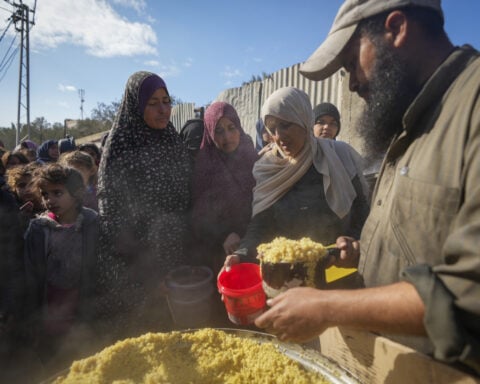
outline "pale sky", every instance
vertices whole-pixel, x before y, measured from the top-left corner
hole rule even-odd
[[[326,37],[342,0],[246,0],[242,1],[208,0],[200,2],[192,0],[161,1],[151,0],[37,0],[35,19],[30,35],[30,118],[44,117],[51,123],[80,118],[80,89],[84,90],[84,118],[89,117],[92,109],[100,102],[108,104],[121,99],[126,81],[132,73],[142,69],[156,72],[164,78],[171,94],[185,102],[191,102],[201,106],[213,101],[222,90],[238,86],[256,76],[277,71],[305,60]],[[13,11],[12,0],[0,0],[0,83],[0,127],[8,127],[17,121],[19,54],[13,50],[19,46],[19,38],[13,25],[6,29]],[[455,45],[469,43],[480,49],[479,0],[443,0],[447,32]],[[23,1],[33,9],[34,0]]]

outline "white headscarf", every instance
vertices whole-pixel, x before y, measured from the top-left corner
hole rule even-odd
[[[286,157],[277,145],[273,144],[254,165],[253,174],[256,181],[253,201],[252,216],[264,211],[280,199],[307,171],[313,163],[316,169],[323,177],[324,191],[328,205],[338,217],[343,218],[350,210],[352,203],[356,196],[351,180],[341,161],[335,151],[334,147],[330,145],[329,140],[317,139],[313,136],[312,129],[314,122],[312,107],[308,95],[299,89],[291,87],[283,87],[272,93],[262,106],[261,114],[264,122],[267,115],[275,117],[296,124],[305,129],[307,133],[307,141],[298,155],[294,158]]]

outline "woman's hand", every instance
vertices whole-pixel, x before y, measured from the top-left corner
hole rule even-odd
[[[240,237],[237,233],[233,232],[228,235],[224,241],[223,245],[223,249],[224,249],[226,255],[231,255],[233,252],[237,250],[240,243],[241,238]]]
[[[232,254],[227,256],[224,263],[224,267],[227,272],[229,271],[231,266],[240,263],[240,256],[239,256],[235,254]]]
[[[226,272],[229,272],[232,265],[239,264],[240,262],[240,258],[238,255],[232,254],[230,255],[228,255],[225,260],[224,265],[220,271],[217,276],[217,280],[218,282],[219,277],[225,269]],[[223,293],[221,296],[221,300],[224,301]]]
[[[232,255],[228,255],[225,260],[224,265],[221,269],[217,276],[217,281],[222,272],[224,271],[229,272],[232,265],[239,264],[240,262],[240,258],[239,256],[235,254],[230,254]]]

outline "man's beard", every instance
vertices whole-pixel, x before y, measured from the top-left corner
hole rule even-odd
[[[358,126],[358,131],[364,142],[364,148],[367,159],[374,160],[383,157],[394,136],[403,129],[402,120],[405,112],[418,93],[420,88],[415,82],[406,65],[400,56],[382,42],[376,42],[377,55],[375,66],[372,72],[372,77],[368,85],[368,97],[366,105],[359,119]]]

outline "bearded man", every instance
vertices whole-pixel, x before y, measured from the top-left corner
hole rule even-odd
[[[372,207],[359,241],[344,237],[337,239],[337,246],[342,250],[336,266],[357,266],[367,288],[325,291],[307,288],[291,289],[273,299],[269,310],[256,320],[256,325],[275,333],[282,340],[307,341],[330,327],[340,325],[383,334],[445,362],[465,364],[480,374],[480,53],[470,46],[454,47],[443,29],[443,14],[439,0],[346,0],[340,9],[326,40],[301,67],[302,74],[311,79],[324,80],[342,67],[350,74],[349,87],[366,101],[366,107],[358,125],[370,155],[386,154],[372,199]]]

